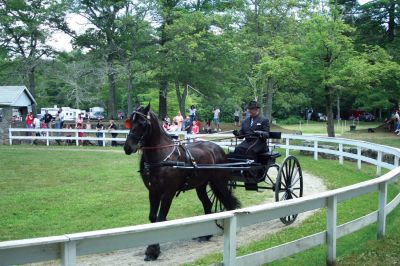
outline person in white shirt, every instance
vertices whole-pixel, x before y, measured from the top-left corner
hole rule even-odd
[[[196,109],[194,105],[192,105],[189,110],[190,123],[191,122],[192,124],[195,119],[196,113]]]
[[[39,119],[38,119],[36,115],[35,116],[35,117],[33,121],[33,127],[36,129],[40,129],[40,123],[41,123]],[[38,131],[34,133],[36,133],[36,136],[40,136],[40,132]]]
[[[218,107],[214,107],[213,110],[213,119],[216,131],[221,131],[219,123],[220,115],[220,109]]]
[[[239,126],[240,124],[240,113],[239,109],[236,109],[234,113],[234,124],[235,126]]]

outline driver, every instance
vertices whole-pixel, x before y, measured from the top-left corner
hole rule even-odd
[[[247,108],[249,112],[250,116],[243,121],[242,126],[240,130],[234,130],[233,134],[240,139],[246,139],[235,148],[234,154],[243,155],[249,155],[255,158],[257,154],[267,151],[267,147],[266,140],[269,135],[269,120],[259,115],[259,111],[260,107],[256,101],[251,101]]]

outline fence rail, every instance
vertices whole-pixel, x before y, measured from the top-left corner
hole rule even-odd
[[[280,259],[322,244],[327,244],[327,265],[335,265],[336,255],[336,239],[354,232],[377,221],[377,237],[382,238],[385,234],[386,216],[400,204],[400,192],[391,202],[387,203],[387,192],[389,184],[398,180],[400,175],[399,159],[400,153],[399,149],[361,141],[327,137],[291,135],[283,134],[280,147],[286,150],[288,156],[291,150],[301,150],[314,152],[314,159],[318,161],[319,153],[325,153],[337,156],[340,164],[347,158],[356,159],[359,170],[363,162],[375,165],[377,169],[376,174],[380,176],[382,167],[391,171],[377,178],[341,188],[297,199],[274,203],[264,204],[232,211],[187,218],[157,223],[64,235],[40,238],[0,242],[0,265],[9,265],[42,261],[60,259],[63,265],[76,265],[76,256],[112,251],[151,244],[175,241],[211,234],[224,236],[223,265],[258,265]],[[238,257],[236,255],[236,233],[240,228],[261,222],[275,219],[293,214],[319,209],[327,207],[327,222],[326,230],[315,234],[264,250]],[[337,204],[341,202],[378,190],[378,210],[364,216],[341,225],[337,225]],[[370,149],[377,153],[376,159],[362,155],[362,149]],[[339,146],[335,150],[320,147],[318,143],[328,143]],[[355,147],[358,153],[352,153],[343,151],[343,145]],[[386,153],[393,156],[393,163],[383,162],[383,158]],[[311,146],[304,146],[301,141],[299,145],[297,140],[312,142]],[[223,224],[223,228],[217,227],[216,222]]]

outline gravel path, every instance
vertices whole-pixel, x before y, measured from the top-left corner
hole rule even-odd
[[[175,242],[171,243],[161,244],[161,254],[157,261],[153,262],[143,262],[145,247],[139,248],[128,249],[110,253],[100,254],[78,257],[77,261],[77,265],[116,265],[120,266],[125,265],[144,265],[148,266],[161,265],[176,265],[191,262],[208,254],[217,252],[223,250],[223,236],[213,236],[209,242],[200,242],[193,240]],[[274,220],[246,227],[239,231],[237,237],[237,242],[238,246],[242,246],[256,240],[262,239],[269,234],[275,233],[285,227],[280,220]],[[303,173],[304,183],[304,195],[309,195],[319,193],[327,190],[321,179],[307,173]],[[309,212],[299,215],[296,222],[290,226],[297,226],[303,222],[313,212]]]

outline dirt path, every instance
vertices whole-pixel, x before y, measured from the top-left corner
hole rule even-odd
[[[223,251],[223,236],[213,236],[209,242],[198,242],[194,240],[182,241],[170,243],[162,244],[161,249],[162,252],[158,260],[154,262],[143,262],[145,247],[129,249],[119,251],[110,253],[78,257],[77,261],[77,265],[135,265],[144,265],[148,266],[161,265],[176,265],[191,262],[208,254]],[[242,246],[256,240],[263,239],[266,235],[274,233],[285,227],[280,220],[274,220],[243,228],[238,232],[237,239],[238,246]],[[304,181],[304,195],[309,195],[318,193],[326,190],[325,186],[320,178],[311,175],[307,173],[303,173]],[[300,215],[292,226],[297,226],[309,216],[313,213],[308,212]]]

